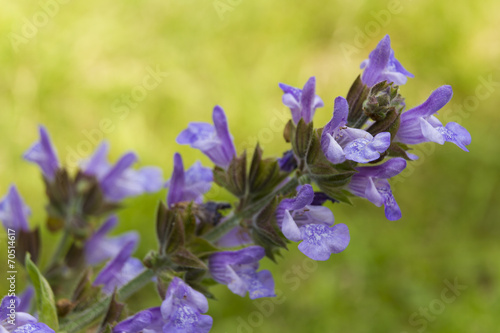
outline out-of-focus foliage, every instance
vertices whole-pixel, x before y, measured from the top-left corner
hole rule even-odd
[[[301,87],[310,75],[316,75],[318,91],[327,106],[316,113],[315,124],[325,124],[331,116],[335,96],[344,95],[359,72],[359,65],[385,33],[389,33],[398,59],[416,76],[400,89],[410,107],[423,101],[435,87],[451,83],[455,95],[440,119],[460,122],[473,135],[469,154],[452,145],[425,145],[417,154],[422,157],[396,179],[393,189],[404,214],[401,221],[386,222],[382,209],[357,199],[354,207],[339,205],[332,206],[337,221],[349,225],[352,240],[348,250],[326,262],[313,264],[293,246],[277,266],[268,262],[282,296],[273,302],[243,299],[217,286],[218,301],[210,301],[210,314],[215,318],[213,332],[411,332],[492,332],[500,326],[500,260],[500,190],[500,112],[500,44],[498,40],[500,3],[494,0],[457,2],[449,0],[441,1],[257,1],[95,1],[1,1],[0,19],[0,143],[0,193],[6,193],[9,184],[15,182],[33,211],[32,224],[44,222],[43,183],[36,167],[22,161],[21,155],[37,137],[36,124],[43,123],[50,131],[63,162],[73,167],[76,155],[87,156],[101,137],[112,142],[112,157],[117,158],[124,150],[136,150],[143,165],[160,165],[169,178],[174,151],[182,152],[187,165],[200,158],[207,166],[210,162],[197,151],[175,144],[175,136],[191,121],[209,121],[213,105],[220,104],[226,110],[238,149],[251,148],[259,140],[265,155],[281,154],[285,147],[281,131],[289,116],[280,99],[279,81]],[[154,242],[154,217],[157,201],[165,198],[163,193],[127,201],[118,232],[138,227],[143,239],[138,253],[143,256]],[[455,280],[468,287],[449,303],[439,301],[447,283]],[[141,101],[125,107],[121,100],[132,94]],[[148,302],[137,307],[159,305],[159,300],[152,291]],[[45,261],[54,238],[45,234]],[[230,196],[214,189],[210,198],[224,199]],[[156,88],[154,80],[145,81],[152,71],[159,71]],[[428,317],[419,314],[420,308],[430,308]],[[6,263],[1,261],[0,270],[5,271]],[[13,48],[12,38],[21,43]]]

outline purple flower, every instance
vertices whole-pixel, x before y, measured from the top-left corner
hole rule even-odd
[[[167,290],[165,299],[162,303],[161,307],[157,307],[144,310],[131,317],[117,324],[113,329],[113,333],[162,333],[166,332],[173,333],[206,333],[210,331],[213,321],[211,317],[202,313],[208,312],[208,301],[201,293],[193,289],[177,276],[171,281]]]
[[[387,34],[379,43],[375,49],[370,53],[369,58],[363,61],[360,66],[364,71],[361,77],[363,83],[370,87],[381,81],[387,81],[388,83],[392,82],[397,85],[402,85],[406,83],[408,77],[412,78],[415,76],[407,71],[394,56],[394,51],[391,49],[390,38]]]
[[[293,150],[289,150],[284,153],[282,158],[278,158],[278,164],[281,170],[286,172],[290,172],[296,169],[298,165]]]
[[[45,324],[40,322],[30,314],[20,311],[21,301],[17,296],[5,296],[2,300],[0,307],[0,333],[54,333],[54,331]]]
[[[141,273],[145,269],[142,263],[139,259],[131,257],[131,255],[135,248],[136,242],[133,240],[125,244],[121,250],[116,256],[116,257],[109,261],[103,269],[98,274],[93,284],[95,286],[102,285],[102,291],[107,294],[111,294],[115,288],[120,288]]]
[[[45,127],[39,125],[40,140],[31,146],[28,150],[23,157],[28,161],[38,164],[42,170],[43,175],[49,180],[51,181],[54,179],[56,172],[60,167],[59,162],[56,151],[52,144],[48,133]]]
[[[177,143],[182,144],[188,144],[193,148],[199,149],[211,159],[213,163],[223,168],[227,168],[232,160],[236,153],[235,147],[231,136],[228,127],[227,119],[223,109],[219,106],[215,106],[213,110],[213,125],[207,123],[195,122],[190,123],[187,129],[181,132],[177,138]]]
[[[29,231],[28,217],[31,213],[29,207],[25,204],[18,191],[16,187],[13,184],[9,189],[9,191],[5,197],[0,201],[0,221],[2,221],[5,229],[12,229],[16,230]]]
[[[176,203],[193,201],[196,203],[203,203],[203,195],[210,190],[213,179],[213,174],[211,169],[202,166],[200,162],[197,162],[185,172],[181,155],[177,153],[174,156],[174,168],[171,179],[164,185],[169,188],[167,199],[168,206],[170,207]]]
[[[278,224],[286,238],[294,242],[302,241],[298,247],[300,251],[313,260],[319,260],[323,261],[328,259],[332,253],[338,253],[344,251],[349,243],[350,239],[348,227],[344,224],[337,224],[331,227],[334,223],[334,217],[331,211],[325,207],[312,205],[314,198],[314,192],[310,184],[306,184],[300,188],[295,198],[282,200],[278,207],[276,214]]]
[[[131,152],[127,153],[121,157],[115,165],[110,164],[107,159],[107,155],[109,150],[109,143],[103,142],[90,159],[82,163],[82,171],[86,174],[95,176],[98,180],[105,196],[109,200],[113,202],[119,201],[127,197],[139,195],[146,192],[152,193],[161,190],[163,186],[163,180],[161,168],[153,167],[144,167],[138,170],[131,169],[131,166],[137,162],[137,156]]]
[[[139,240],[139,236],[137,232],[133,231],[122,234],[116,237],[108,237],[107,234],[115,227],[118,222],[118,218],[116,216],[112,216],[107,219],[97,231],[90,237],[87,240],[84,247],[86,262],[90,265],[96,265],[108,259],[116,257],[123,248],[124,244],[133,243],[135,247]]]
[[[311,77],[305,84],[302,90],[279,82],[279,87],[283,90],[284,94],[282,98],[282,101],[284,105],[290,108],[293,121],[297,124],[301,118],[307,123],[311,123],[316,109],[324,106],[323,102],[319,96],[315,95],[315,88],[316,82],[315,77]]]
[[[402,158],[393,158],[380,165],[363,167],[358,167],[357,169],[358,173],[353,176],[349,185],[349,188],[352,193],[356,195],[367,199],[373,203],[378,207],[385,205],[385,214],[388,220],[397,220],[401,218],[401,211],[392,193],[391,188],[387,179],[393,177],[401,172],[406,166],[406,161]]]
[[[401,122],[395,140],[407,144],[417,144],[430,141],[442,144],[447,141],[454,143],[464,151],[468,151],[466,146],[471,143],[471,137],[467,130],[455,122],[450,122],[444,127],[442,123],[433,115],[449,102],[453,94],[451,86],[446,85],[440,87],[433,91],[429,97],[424,103],[405,112],[401,116]]]
[[[362,163],[369,162],[378,159],[383,152],[390,146],[391,138],[390,133],[386,132],[379,133],[374,137],[369,133],[361,129],[351,128],[346,126],[349,109],[347,101],[345,98],[339,96],[335,100],[334,112],[331,121],[324,127],[321,138],[321,145],[323,152],[328,160],[335,164],[343,163],[346,159]]]
[[[245,245],[252,243],[252,239],[247,230],[240,226],[236,226],[227,233],[220,238],[216,243],[216,246],[229,248],[230,247],[235,247]],[[220,222],[223,223],[223,221]]]
[[[276,296],[274,292],[274,282],[271,274],[268,270],[264,270],[257,272],[259,266],[259,262],[265,255],[265,249],[259,246],[251,246],[237,251],[218,252],[210,256],[209,261],[209,269],[211,274],[215,281],[227,285],[232,292],[243,297],[249,292],[250,299],[255,299],[263,297],[272,297]]]

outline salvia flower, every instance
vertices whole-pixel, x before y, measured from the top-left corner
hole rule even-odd
[[[48,132],[44,126],[39,126],[40,140],[32,145],[25,153],[23,157],[28,161],[38,164],[41,169],[43,174],[49,181],[53,180],[57,171],[60,167],[59,162],[56,151],[50,139]]]
[[[307,184],[300,188],[295,198],[282,200],[277,209],[276,215],[278,223],[285,237],[290,240],[295,242],[302,241],[298,247],[300,251],[313,260],[323,261],[328,259],[332,253],[338,253],[344,251],[349,244],[350,238],[348,227],[344,224],[338,224],[334,225],[334,217],[331,211],[326,207],[312,205],[314,198],[314,192],[311,185]]]
[[[209,269],[211,274],[215,281],[227,285],[232,292],[243,297],[245,296],[248,290],[250,299],[255,299],[263,297],[274,297],[274,281],[271,274],[268,270],[264,270],[257,272],[259,266],[259,262],[265,255],[265,249],[259,246],[252,246],[236,251],[226,251],[213,254],[209,259]]]
[[[202,315],[208,311],[208,301],[201,293],[193,289],[177,276],[171,281],[167,290],[165,299],[162,303],[161,307],[157,307],[144,310],[131,317],[117,324],[113,329],[113,333],[137,333],[141,332],[154,333],[163,333],[167,332],[178,333],[206,333],[210,331],[214,320],[209,315]]]
[[[3,224],[6,229],[29,231],[28,217],[31,213],[29,207],[25,204],[18,191],[16,187],[13,184],[9,189],[7,194],[0,202],[0,220]]]
[[[177,138],[177,143],[182,144],[188,144],[192,147],[200,150],[211,159],[213,163],[223,168],[227,168],[236,154],[236,152],[232,137],[229,132],[227,119],[223,109],[219,106],[215,106],[213,110],[213,125],[201,122],[193,122],[189,124],[188,128],[181,132]]]
[[[413,78],[415,76],[407,71],[395,57],[394,52],[391,48],[391,44],[389,35],[386,35],[378,44],[376,48],[369,54],[369,58],[362,62],[360,68],[364,70],[361,79],[363,83],[370,87],[381,81],[393,82],[397,85],[404,85],[407,81],[407,77]]]
[[[284,93],[282,100],[284,105],[290,108],[293,121],[297,124],[301,118],[307,123],[311,123],[316,109],[325,106],[321,98],[315,94],[315,90],[316,82],[315,77],[311,77],[304,85],[303,89],[296,88],[279,82],[279,86]]]
[[[117,202],[127,197],[136,196],[147,192],[152,193],[161,190],[163,186],[163,179],[161,169],[156,167],[144,167],[138,170],[130,168],[138,159],[135,153],[130,152],[123,155],[114,166],[107,161],[107,156],[109,149],[109,143],[103,142],[97,149],[90,159],[82,163],[82,171],[86,174],[95,176],[98,180],[106,199],[113,202]]]
[[[386,218],[390,220],[397,220],[401,218],[401,211],[392,193],[390,185],[387,179],[395,176],[405,169],[406,165],[406,161],[402,158],[393,158],[379,165],[373,166],[358,167],[357,169],[358,173],[353,176],[348,186],[351,192],[356,195],[367,199],[378,207],[384,205]]]
[[[370,162],[379,158],[381,153],[387,150],[390,145],[391,139],[390,133],[386,132],[379,133],[374,137],[366,131],[361,129],[351,128],[346,126],[349,109],[349,107],[346,99],[340,96],[335,99],[334,112],[331,121],[324,127],[321,138],[321,144],[322,150],[328,160],[335,164],[343,163],[346,159],[362,163]]]
[[[181,155],[177,153],[174,156],[174,168],[171,179],[164,185],[169,188],[167,199],[168,206],[170,207],[176,203],[193,201],[196,203],[203,203],[203,195],[210,190],[213,179],[213,174],[210,168],[203,167],[199,161],[194,164],[185,172]]]
[[[143,271],[144,267],[142,263],[139,259],[131,257],[136,245],[136,242],[132,240],[125,244],[119,253],[111,260],[105,266],[96,277],[93,286],[102,286],[102,291],[107,294],[111,294],[115,288],[119,288],[129,282]]]
[[[86,241],[84,247],[86,262],[90,265],[96,265],[108,259],[116,257],[123,248],[125,244],[133,243],[135,247],[139,240],[139,236],[137,232],[133,231],[114,237],[109,237],[107,234],[118,224],[118,218],[113,215],[107,219],[97,231],[90,237]]]
[[[465,147],[471,143],[471,137],[468,131],[457,123],[451,122],[445,126],[433,115],[439,110],[447,104],[451,99],[453,94],[451,86],[446,85],[440,87],[433,91],[429,97],[424,103],[405,112],[401,116],[401,122],[395,140],[407,144],[417,144],[431,141],[439,144],[443,144],[447,141],[455,144],[463,150],[467,151],[469,150]]]
[[[0,333],[52,333],[56,332],[45,324],[40,322],[33,316],[25,312],[19,311],[21,302],[19,298],[15,296],[5,296],[2,300],[0,307]]]

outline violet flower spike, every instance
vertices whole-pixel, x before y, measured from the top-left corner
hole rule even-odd
[[[56,151],[50,139],[50,137],[45,127],[43,126],[39,126],[39,130],[40,140],[36,142],[28,149],[23,156],[25,160],[34,163],[38,164],[41,169],[44,176],[46,178],[50,181],[53,181],[56,173],[60,167],[59,162]]]
[[[413,78],[415,76],[407,71],[395,57],[394,52],[391,48],[390,39],[389,35],[386,35],[378,44],[376,48],[369,54],[369,58],[363,61],[360,66],[364,71],[361,77],[362,82],[367,86],[371,87],[382,81],[392,82],[397,85],[404,85],[407,81],[407,77]]]
[[[106,235],[118,224],[118,218],[114,215],[107,219],[97,231],[90,237],[86,241],[84,246],[85,258],[88,265],[96,265],[104,261],[117,256],[123,248],[124,244],[133,243],[135,247],[139,241],[139,234],[134,231],[127,232],[115,237],[110,237]]]
[[[397,220],[401,218],[401,211],[392,193],[390,185],[387,179],[395,176],[404,170],[406,166],[406,161],[402,158],[393,158],[380,165],[373,166],[359,167],[355,170],[359,172],[353,176],[348,186],[351,193],[367,199],[378,207],[384,205],[386,218],[390,220]]]
[[[9,189],[7,194],[0,202],[0,221],[2,221],[3,225],[6,230],[10,228],[17,231],[29,231],[28,218],[31,213],[29,207],[25,204],[18,191],[16,187],[13,184]]]
[[[177,153],[174,156],[174,168],[171,179],[164,186],[169,188],[167,196],[167,202],[169,207],[177,203],[194,201],[196,203],[202,203],[204,194],[209,191],[212,185],[213,177],[213,173],[211,169],[202,166],[200,162],[197,162],[186,171],[184,171],[184,167],[181,155]]]
[[[140,332],[149,333],[162,333],[166,332],[179,333],[208,333],[212,327],[213,323],[213,319],[208,315],[202,315],[208,311],[208,302],[204,295],[193,289],[178,277],[174,277],[167,290],[165,300],[162,302],[161,307],[157,307],[144,310],[132,316],[117,324],[113,329],[113,333],[136,333]]]
[[[144,167],[136,171],[130,167],[138,160],[136,154],[129,152],[122,156],[113,166],[108,162],[107,157],[109,146],[108,142],[103,142],[89,159],[82,163],[82,171],[86,174],[95,176],[99,182],[106,199],[113,202],[117,202],[122,200],[127,197],[136,196],[146,192],[151,193],[157,192],[162,189],[163,185],[162,169],[155,167]]]
[[[119,288],[127,283],[137,276],[145,269],[142,263],[139,259],[131,257],[131,255],[135,249],[136,246],[135,241],[130,241],[123,246],[123,247],[116,257],[109,261],[96,277],[93,285],[95,286],[102,285],[102,291],[106,294],[112,294],[115,288]]]
[[[334,217],[331,211],[326,207],[312,205],[314,198],[314,192],[311,185],[307,184],[300,187],[296,197],[292,199],[284,199],[278,206],[276,214],[278,224],[285,237],[290,240],[295,242],[302,241],[298,247],[300,251],[311,259],[321,261],[328,260],[331,254],[344,251],[349,244],[350,238],[348,227],[344,224],[338,224],[334,225]]]
[[[176,140],[178,144],[188,144],[192,147],[200,150],[211,159],[213,163],[225,169],[228,167],[232,160],[236,156],[236,152],[232,137],[229,132],[229,130],[226,116],[223,109],[219,106],[215,106],[213,110],[213,125],[207,123],[197,122],[193,122],[189,124],[187,129],[183,130],[178,136]]]
[[[257,272],[259,266],[259,262],[265,255],[265,249],[259,246],[250,246],[237,251],[228,251],[216,253],[210,256],[208,266],[211,274],[215,281],[225,285],[234,293],[240,296],[244,297],[248,291],[250,299],[255,299],[263,297],[275,297],[274,286],[274,281],[271,274],[268,270],[264,270]]]
[[[343,163],[346,159],[362,163],[366,163],[378,159],[381,153],[385,152],[391,144],[391,137],[390,133],[386,132],[379,133],[374,137],[366,131],[361,129],[351,128],[346,126],[349,107],[346,99],[340,96],[335,99],[333,116],[330,122],[324,127],[321,138],[321,144],[322,150],[328,160],[335,164]]]
[[[402,113],[400,126],[396,135],[395,140],[406,144],[417,144],[431,141],[442,145],[447,141],[455,144],[464,151],[469,151],[465,146],[471,144],[471,137],[468,131],[458,123],[450,122],[444,126],[434,115],[451,100],[453,93],[451,86],[445,85],[434,90],[426,101],[420,105]]]
[[[40,322],[33,316],[25,312],[18,311],[21,307],[21,300],[16,296],[5,296],[2,300],[0,307],[0,333],[54,333],[56,332],[45,324]],[[11,316],[12,312],[14,308],[14,318]]]
[[[296,88],[279,82],[279,86],[284,93],[282,100],[284,105],[290,108],[292,115],[292,119],[296,125],[302,117],[307,124],[311,122],[314,116],[316,109],[325,106],[321,98],[315,94],[316,78],[311,76],[302,89]]]

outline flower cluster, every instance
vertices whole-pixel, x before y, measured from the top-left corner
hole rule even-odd
[[[316,93],[316,77],[311,77],[301,89],[280,82],[283,104],[291,110],[291,118],[284,129],[284,138],[289,145],[281,158],[264,158],[262,148],[257,144],[251,156],[237,152],[224,110],[219,106],[213,107],[212,123],[193,122],[177,136],[177,142],[198,149],[214,163],[213,169],[197,162],[185,170],[182,156],[177,153],[173,156],[173,172],[166,182],[159,167],[132,168],[139,158],[132,152],[125,153],[115,164],[108,161],[109,144],[105,142],[71,174],[61,163],[47,131],[42,125],[39,129],[40,138],[23,156],[40,167],[48,195],[46,228],[61,240],[45,267],[37,268],[37,258],[43,254],[39,228],[29,226],[30,210],[13,184],[0,202],[0,218],[5,228],[17,232],[17,256],[28,272],[32,283],[21,299],[13,295],[4,297],[0,310],[0,332],[28,332],[47,333],[61,330],[70,333],[83,332],[91,328],[99,332],[130,333],[149,333],[172,332],[202,333],[211,331],[213,320],[208,314],[208,298],[214,298],[209,288],[216,283],[224,285],[234,294],[252,299],[276,296],[273,276],[269,270],[259,270],[260,262],[266,257],[276,261],[276,256],[292,242],[296,242],[299,250],[313,260],[324,261],[346,249],[350,242],[349,221],[336,222],[330,205],[350,201],[356,197],[364,198],[379,207],[384,206],[386,219],[397,220],[403,216],[391,190],[390,179],[403,171],[417,156],[411,153],[411,145],[427,142],[452,142],[466,152],[472,138],[465,128],[454,122],[443,125],[435,116],[452,98],[452,88],[446,84],[433,91],[424,103],[408,109],[398,87],[413,77],[394,56],[389,37],[385,36],[361,65],[363,72],[354,82],[347,95],[334,98],[332,120],[315,128],[314,113],[326,105]],[[140,242],[137,230],[111,235],[119,223],[116,212],[127,198],[159,191],[168,188],[166,198],[159,203],[156,213],[157,243],[142,260],[133,256]],[[127,297],[149,284],[155,284],[161,299],[152,307],[133,313],[126,306]],[[215,184],[234,195],[234,204],[207,200],[206,195]]]

